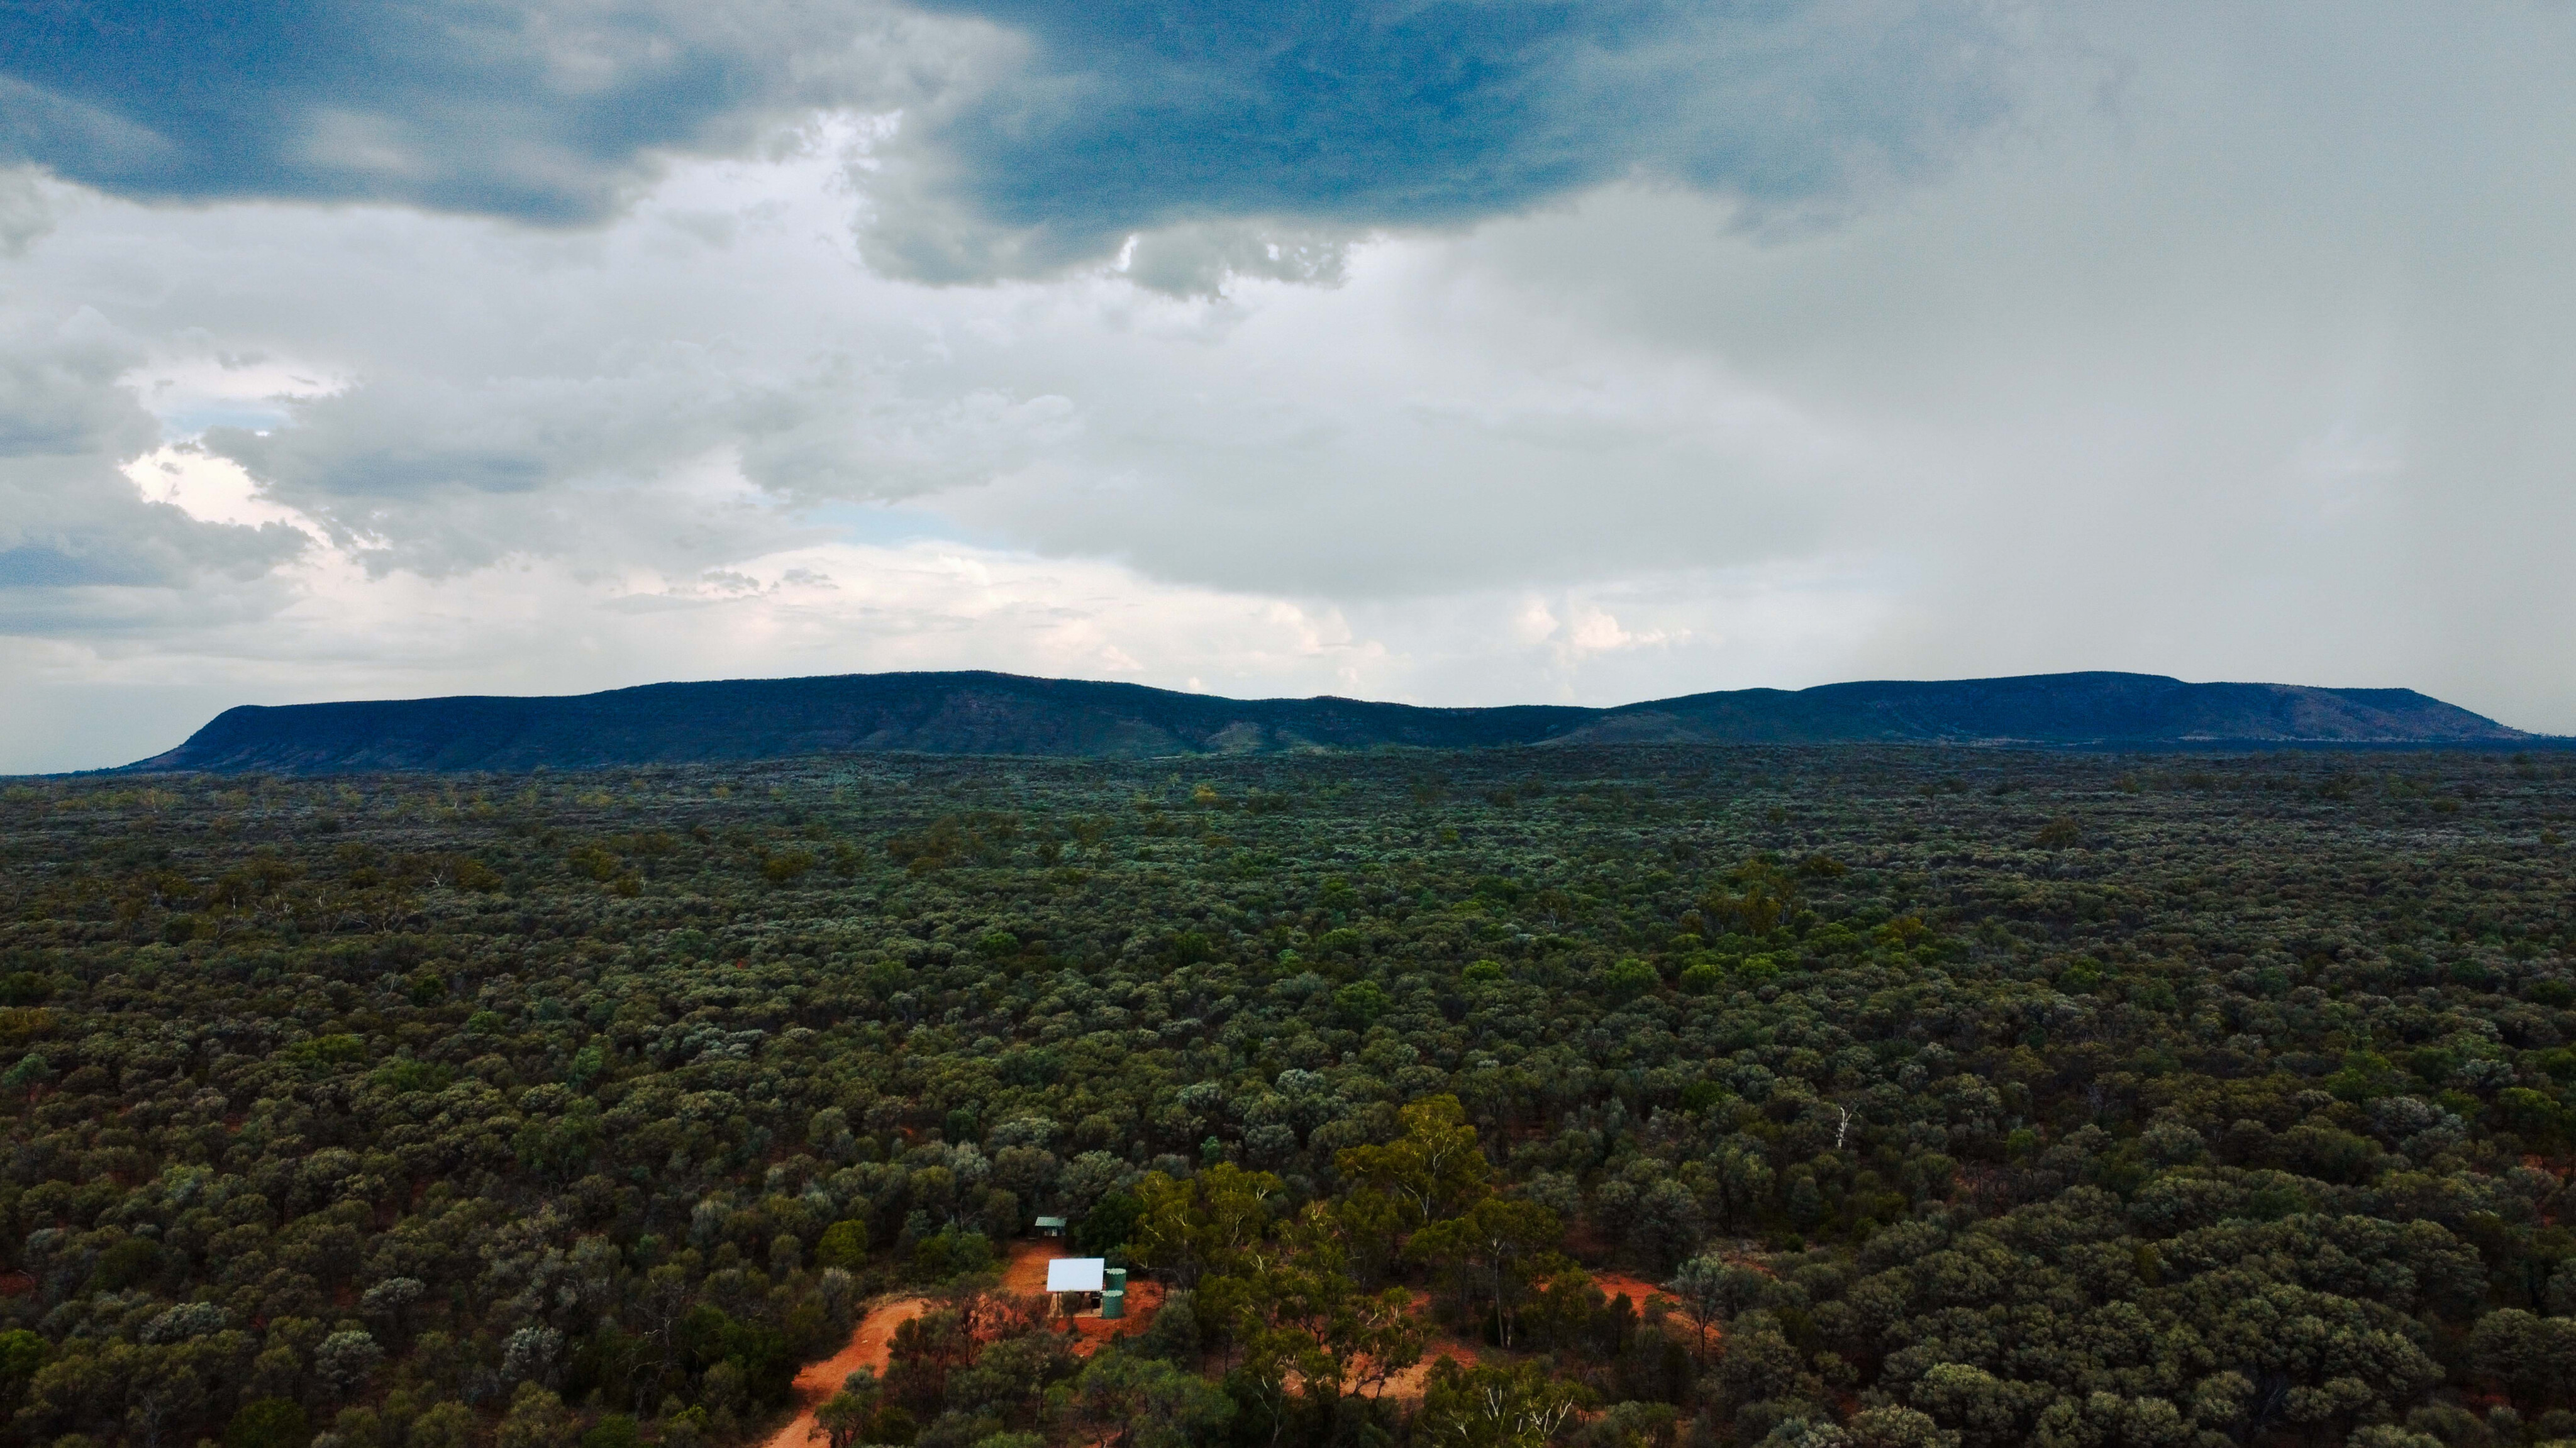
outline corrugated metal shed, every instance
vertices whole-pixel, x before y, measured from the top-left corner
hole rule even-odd
[[[1060,1258],[1049,1261],[1046,1290],[1051,1293],[1070,1292],[1098,1292],[1104,1287],[1105,1258]]]

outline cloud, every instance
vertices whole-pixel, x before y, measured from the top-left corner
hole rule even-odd
[[[258,198],[392,202],[555,226],[602,221],[653,177],[668,155],[748,150],[783,115],[864,98],[898,105],[943,62],[943,41],[882,5],[809,6],[790,0],[583,0],[385,5],[358,0],[297,0],[253,7],[141,6],[99,0],[11,7],[1,19],[0,144],[67,179],[133,198],[198,202]]]
[[[54,223],[52,206],[41,177],[34,168],[20,167],[0,171],[0,260],[22,256],[31,244],[51,230]]]
[[[1921,174],[2007,110],[2014,37],[1985,7],[1906,0],[1798,0],[1747,7],[1646,0],[1594,4],[1401,0],[1266,8],[1154,0],[933,0],[937,10],[1000,23],[1032,38],[1025,67],[991,89],[938,106],[904,134],[892,175],[871,177],[873,194],[903,196],[873,224],[874,255],[896,272],[941,281],[1036,273],[1106,254],[1135,232],[1254,217],[1353,228],[1460,226],[1620,179],[1680,185],[1744,201],[1763,214],[1836,207],[1869,182]]]
[[[1063,396],[1016,397],[987,387],[944,398],[907,395],[900,380],[835,349],[780,377],[731,365],[684,346],[642,356],[614,371],[482,378],[464,386],[441,377],[382,378],[291,407],[286,425],[271,429],[210,428],[203,449],[242,467],[272,497],[300,510],[345,545],[365,544],[370,569],[440,573],[482,567],[511,554],[546,556],[598,551],[618,523],[595,504],[618,497],[620,516],[663,522],[697,512],[692,528],[774,540],[794,525],[756,514],[799,503],[899,499],[982,482],[1080,426]],[[623,555],[662,553],[637,537]]]
[[[2572,247],[2576,249],[2574,14],[2483,2],[2433,16],[2415,7],[1997,10],[2010,45],[1931,54],[1976,27],[1929,6],[1852,41],[1849,9],[1793,4],[1709,13],[1788,56],[1684,77],[1734,96],[1775,75],[1780,134],[1718,172],[1687,173],[1698,132],[1638,130],[1606,99],[1587,183],[1544,202],[1519,180],[1546,106],[1583,108],[1586,67],[1716,54],[1688,16],[1644,8],[1620,46],[1587,34],[1610,10],[1473,17],[1429,8],[1270,24],[1284,54],[1342,65],[1388,27],[1515,23],[1530,119],[1483,157],[1425,153],[1415,181],[1493,171],[1487,217],[1282,174],[1164,212],[1132,188],[1081,246],[985,193],[1068,137],[1118,137],[1161,85],[1176,136],[1270,83],[1263,56],[1181,32],[1121,57],[1035,11],[890,20],[881,59],[953,48],[901,108],[641,151],[603,219],[579,226],[288,199],[177,207],[60,180],[32,181],[25,244],[0,273],[0,630],[33,731],[119,689],[162,746],[222,702],[633,683],[664,676],[978,663],[1243,692],[1329,691],[1445,703],[1632,700],[1720,687],[2083,668],[2425,688],[2526,727],[2576,729],[2563,656],[2576,605],[2556,581],[2576,537]],[[1825,109],[1816,66],[1884,44],[1918,55],[1933,79],[1890,96]],[[986,142],[964,110],[1058,84],[1101,103]],[[970,288],[894,276],[880,249],[897,224],[959,251]],[[1400,106],[1371,90],[1316,127],[1378,127]],[[1236,148],[1274,173],[1294,169],[1258,135]],[[1736,114],[1675,102],[1647,120]]]
[[[1841,204],[1867,182],[1920,174],[2005,111],[2011,34],[1969,0],[1784,0],[1744,7],[1661,0],[1373,0],[1253,9],[1206,0],[944,0],[816,6],[788,0],[531,0],[390,5],[320,0],[236,10],[67,0],[0,11],[0,151],[85,185],[136,199],[198,202],[255,198],[388,202],[550,226],[593,225],[619,213],[678,156],[752,153],[783,124],[820,108],[899,118],[862,160],[870,260],[892,274],[947,283],[1042,275],[1106,261],[1143,234],[1131,274],[1142,284],[1203,292],[1225,274],[1330,278],[1342,243],[1373,228],[1467,225],[1622,178],[1688,186],[1790,213]]]
[[[174,215],[121,203],[85,203],[18,273],[26,297],[99,298],[142,339],[116,376],[161,424],[125,445],[130,458],[170,438],[224,459],[375,572],[467,573],[515,556],[684,571],[783,546],[816,530],[868,525],[869,506],[936,499],[941,528],[1058,556],[1118,557],[1161,578],[1272,595],[1389,596],[1593,577],[1605,569],[1755,563],[1819,536],[1842,463],[1834,436],[1719,361],[1683,348],[1602,343],[1539,290],[1493,288],[1434,239],[1375,242],[1351,256],[1338,289],[1245,279],[1230,299],[1177,299],[1107,274],[986,290],[924,289],[870,273],[848,251],[835,136],[818,131],[801,152],[752,168],[700,162],[677,170],[626,219],[592,236],[564,238],[465,220],[263,206]],[[1570,472],[1599,480],[1580,494],[1557,485]]]
[[[157,429],[118,381],[140,356],[133,342],[93,309],[74,308],[51,324],[26,316],[0,335],[0,627],[61,627],[83,616],[80,599],[101,588],[182,588],[206,578],[255,581],[300,550],[304,539],[289,531],[200,522],[174,507],[144,500],[118,469],[123,459],[155,441]],[[111,609],[93,621],[113,628],[121,610]]]
[[[1956,676],[2099,667],[2335,684],[2410,684],[2535,729],[2576,729],[2576,704],[2554,659],[2576,618],[2551,560],[2576,544],[2576,421],[2548,399],[2576,386],[2576,364],[2548,339],[2576,326],[2576,283],[2550,260],[2576,241],[2576,161],[2554,139],[2576,125],[2569,93],[2544,79],[2576,59],[2576,11],[2480,4],[2441,22],[2402,6],[2374,6],[2319,27],[2291,7],[2259,7],[2214,33],[2133,8],[2082,11],[2083,47],[2119,62],[2120,86],[2104,93],[2083,67],[2043,76],[2023,103],[2034,124],[1975,151],[1935,185],[1813,237],[1676,241],[1710,223],[1702,202],[1668,193],[1603,193],[1582,210],[1483,229],[1461,247],[1505,294],[1546,294],[1590,324],[1594,343],[1711,350],[1846,447],[1848,489],[1819,534],[1907,600],[1871,646],[1839,667],[1862,676]]]
[[[1504,594],[1457,596],[1430,608],[1334,605],[1168,583],[1098,560],[1049,559],[940,539],[892,545],[821,543],[738,559],[731,566],[675,575],[634,568],[612,579],[562,559],[429,578],[404,572],[371,578],[353,557],[318,547],[289,565],[295,587],[279,608],[205,616],[183,630],[163,626],[50,638],[0,632],[0,669],[20,686],[0,694],[0,771],[88,767],[156,754],[231,703],[475,692],[562,694],[646,680],[778,676],[876,670],[990,668],[1040,675],[1114,679],[1248,697],[1338,694],[1446,703],[1594,697],[1603,683],[1626,698],[1674,669],[1777,671],[1791,653],[1845,650],[1868,625],[1867,612],[1806,616],[1791,629],[1776,604],[1798,580],[1754,575],[1699,580],[1663,591],[1613,587],[1598,596],[1674,635],[1667,645],[1596,663],[1577,652],[1539,647],[1495,657],[1492,640],[1515,606]],[[1722,642],[1728,626],[1769,616],[1750,647]],[[1601,606],[1589,591],[1568,605],[1587,612]]]

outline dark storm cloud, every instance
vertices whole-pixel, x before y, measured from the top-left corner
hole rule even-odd
[[[798,59],[815,43],[846,50],[856,34],[850,6],[836,22],[800,5],[537,5],[301,0],[238,6],[206,0],[51,0],[0,6],[0,145],[71,180],[138,199],[201,201],[252,198],[388,201],[544,223],[584,222],[606,216],[656,151],[741,140],[745,122],[834,88]]]
[[[1973,7],[1872,0],[1777,0],[1721,5],[1648,0],[1244,4],[1226,0],[933,0],[927,12],[769,0],[740,4],[283,3],[253,6],[58,0],[0,9],[0,146],[83,184],[136,198],[374,200],[559,225],[606,217],[665,154],[740,147],[797,107],[844,105],[906,111],[872,229],[873,249],[893,270],[950,281],[1098,258],[1135,230],[1243,216],[1367,227],[1469,222],[1614,178],[1642,176],[1780,206],[1836,196],[1858,175],[1910,172],[2000,109],[1995,76],[2006,48]]]
[[[34,528],[11,531],[36,535],[43,541],[0,543],[0,591],[87,587],[182,587],[213,576],[245,581],[257,579],[303,552],[310,541],[297,530],[276,523],[257,527],[201,522],[170,506],[115,497],[111,474],[99,473],[96,492],[103,499],[80,514],[40,521]],[[14,601],[0,608],[0,624],[17,618],[21,606]],[[0,478],[0,497],[7,496],[15,479]]]
[[[1285,217],[1367,227],[1455,224],[1515,210],[1610,179],[1642,178],[1724,193],[1768,209],[1836,198],[1859,176],[1912,173],[2002,108],[1995,77],[2006,46],[1972,10],[1940,6],[1821,3],[1712,4],[1640,0],[1574,4],[1537,0],[1258,5],[1147,0],[931,0],[932,5],[1001,22],[1036,38],[1037,56],[1016,86],[938,121],[931,150],[983,221],[1029,232],[1023,249],[1039,262],[1093,256],[1135,229],[1230,216]],[[970,252],[946,259],[897,224],[879,227],[921,274],[976,267]]]

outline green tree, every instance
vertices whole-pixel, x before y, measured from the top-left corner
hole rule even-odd
[[[304,1448],[313,1435],[303,1408],[291,1399],[273,1396],[260,1398],[245,1404],[236,1412],[224,1431],[224,1448]]]
[[[471,1448],[478,1436],[478,1425],[472,1411],[463,1404],[455,1401],[443,1401],[432,1405],[413,1420],[407,1436],[408,1448]]]
[[[522,1382],[514,1391],[509,1408],[494,1431],[494,1448],[570,1448],[581,1432],[579,1421],[557,1394],[533,1382]]]
[[[1415,1233],[1405,1252],[1409,1258],[1445,1264],[1484,1289],[1499,1340],[1506,1349],[1512,1345],[1514,1313],[1534,1278],[1547,1270],[1550,1253],[1563,1235],[1561,1222],[1551,1210],[1525,1199],[1489,1196],[1474,1203],[1462,1215],[1432,1222]]]
[[[1433,1365],[1415,1428],[1423,1442],[1450,1448],[1538,1448],[1565,1430],[1592,1398],[1580,1384],[1549,1377],[1538,1364],[1484,1364],[1463,1368],[1453,1359],[1443,1357]]]
[[[1267,1172],[1248,1172],[1230,1163],[1219,1163],[1183,1179],[1149,1171],[1134,1191],[1140,1208],[1130,1239],[1132,1257],[1141,1265],[1171,1275],[1179,1286],[1189,1287],[1203,1274],[1231,1272],[1245,1253],[1265,1240],[1273,1220],[1268,1198],[1282,1189],[1281,1179]]]
[[[1605,971],[1602,977],[1603,987],[1616,998],[1627,999],[1653,989],[1660,983],[1660,977],[1654,966],[1641,958],[1629,957],[1616,962]]]
[[[1348,1180],[1387,1194],[1399,1204],[1404,1227],[1412,1229],[1462,1210],[1491,1191],[1492,1168],[1479,1147],[1476,1133],[1456,1095],[1440,1094],[1406,1105],[1399,1113],[1401,1133],[1392,1143],[1349,1147],[1336,1154],[1336,1170]]]
[[[869,1248],[869,1234],[866,1222],[855,1220],[841,1220],[826,1228],[816,1243],[815,1264],[821,1268],[835,1268],[855,1272],[866,1267]]]
[[[1687,1260],[1666,1285],[1697,1329],[1699,1355],[1705,1359],[1710,1329],[1759,1304],[1767,1296],[1770,1280],[1751,1268],[1706,1254]]]
[[[1213,1439],[1234,1417],[1235,1404],[1222,1390],[1197,1374],[1166,1361],[1115,1349],[1095,1355],[1072,1383],[1052,1393],[1075,1440],[1102,1448],[1184,1448]]]

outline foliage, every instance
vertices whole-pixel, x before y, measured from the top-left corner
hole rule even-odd
[[[782,1417],[797,1366],[837,1349],[873,1295],[930,1292],[882,1379],[853,1380],[817,1411],[829,1447],[1054,1443],[1752,1445],[2527,1443],[2576,1436],[2576,1238],[2562,1225],[2576,1139],[2576,899],[2563,840],[2576,790],[2555,754],[2110,755],[1657,747],[1191,760],[1189,764],[870,758],[562,776],[32,780],[0,790],[0,1411],[10,1443],[78,1448],[640,1448],[754,1442]],[[997,1290],[998,1251],[1044,1212],[1171,1294],[1146,1334],[1084,1360],[1044,1309]]]

